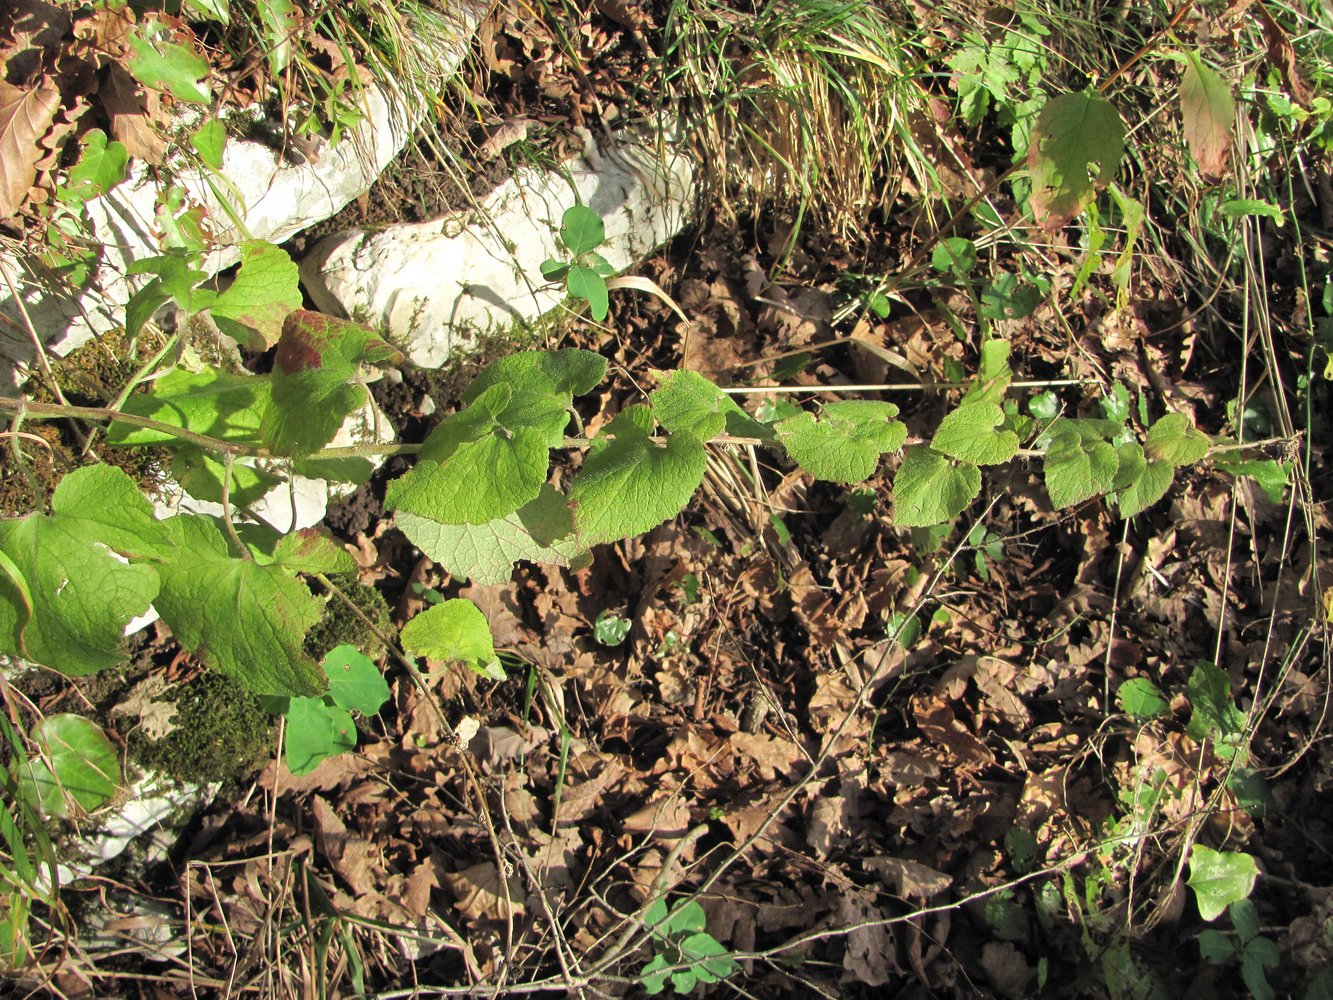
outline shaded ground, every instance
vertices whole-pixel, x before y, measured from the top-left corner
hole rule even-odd
[[[1323,506],[1279,503],[1205,465],[1180,475],[1167,498],[1127,525],[1098,501],[1053,513],[1034,462],[989,474],[981,500],[950,531],[908,531],[889,524],[890,468],[854,491],[815,483],[759,452],[718,447],[702,493],[685,513],[640,539],[605,548],[580,572],[522,565],[505,586],[467,586],[423,559],[382,514],[382,475],[328,517],[401,624],[432,599],[466,596],[486,612],[511,678],[503,685],[441,666],[418,688],[391,665],[392,705],[362,728],[360,749],[297,778],[276,762],[197,821],[169,858],[126,886],[108,882],[71,892],[119,906],[136,894],[163,901],[178,950],[151,963],[142,950],[106,960],[103,975],[71,965],[54,981],[68,996],[218,994],[233,988],[294,995],[321,974],[331,995],[481,983],[493,992],[545,980],[552,996],[593,980],[594,995],[639,994],[634,978],[653,952],[628,948],[644,900],[669,885],[703,905],[708,932],[741,959],[748,996],[1245,996],[1236,968],[1199,958],[1200,919],[1181,862],[1193,843],[1253,854],[1263,872],[1253,901],[1284,962],[1267,975],[1280,994],[1304,995],[1331,959],[1333,829],[1320,804],[1333,777],[1324,726],[1328,662],[1310,610],[1326,566],[1313,541],[1326,527]],[[830,385],[918,383],[919,389],[857,393],[898,403],[914,436],[927,438],[959,391],[934,386],[975,370],[982,322],[1013,344],[1013,369],[1085,412],[1117,382],[1146,413],[1189,412],[1206,433],[1223,436],[1239,372],[1238,333],[1171,270],[1140,281],[1122,310],[1104,276],[1069,301],[1078,252],[1059,237],[1041,250],[1057,294],[1022,319],[978,317],[979,297],[962,281],[906,293],[882,314],[857,303],[858,275],[890,274],[915,248],[912,217],[875,218],[856,247],[804,229],[784,262],[790,224],[768,216],[696,231],[642,266],[692,317],[689,329],[655,301],[615,297],[606,324],[574,323],[562,345],[592,348],[612,361],[612,378],[579,406],[589,432],[651,388],[654,369],[695,368],[725,385],[804,385],[800,400],[831,400]],[[483,39],[489,108],[498,118],[558,117],[576,126],[625,97],[618,84],[638,29],[596,17],[586,80],[565,66],[553,41],[504,23]],[[1196,703],[1188,683],[1200,660],[1220,665],[1241,710],[1258,721],[1244,785],[1222,746],[1186,734]],[[455,405],[464,382],[411,371],[375,393],[405,440],[416,440]],[[1168,714],[1146,724],[1125,714],[1114,695],[1128,677],[1149,677],[1172,699]],[[344,222],[431,214],[421,204],[398,205],[411,166],[398,170]],[[1295,294],[1282,280],[1294,252],[1279,244],[1272,257],[1274,312]],[[1312,442],[1315,501],[1326,493],[1321,441]],[[1278,346],[1284,371],[1303,371],[1302,345]],[[997,251],[996,270],[1032,267],[1011,246]],[[557,124],[548,138],[556,152],[575,133]],[[610,616],[629,624],[620,642],[603,627]],[[159,649],[155,669],[190,670]]]

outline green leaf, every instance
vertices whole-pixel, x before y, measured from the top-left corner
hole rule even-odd
[[[1112,487],[1117,493],[1117,505],[1122,516],[1131,517],[1146,509],[1164,496],[1170,487],[1174,477],[1174,466],[1167,462],[1147,461],[1141,446],[1131,441],[1117,448],[1117,468]]]
[[[194,10],[205,18],[219,23],[225,26],[230,23],[229,8],[229,0],[184,0],[185,6]]]
[[[1232,697],[1230,680],[1225,670],[1211,662],[1200,659],[1196,664],[1187,681],[1187,687],[1192,709],[1191,717],[1187,726],[1187,734],[1196,740],[1222,740],[1242,735],[1245,731],[1247,722],[1245,714],[1238,709]]]
[[[565,211],[562,218],[562,226],[559,234],[561,241],[571,254],[578,256],[592,251],[605,242],[605,231],[603,221],[597,213],[585,206],[575,205]]]
[[[183,647],[258,695],[310,696],[322,693],[327,685],[322,670],[301,650],[305,634],[321,617],[323,606],[296,577],[283,567],[232,556],[223,533],[212,518],[181,514],[162,523],[168,525],[176,544],[170,559],[160,563],[161,591],[154,604]]]
[[[403,648],[413,655],[441,661],[460,661],[480,673],[493,679],[504,680],[503,671],[495,654],[492,637],[484,615],[472,602],[462,599],[452,599],[433,606],[415,616],[400,632]]]
[[[949,237],[940,241],[933,250],[931,259],[933,268],[941,272],[950,272],[959,278],[965,277],[975,266],[978,259],[976,245],[970,240],[960,237]]]
[[[210,307],[211,315],[221,330],[249,349],[261,351],[272,347],[278,340],[286,315],[302,306],[302,296],[298,286],[300,270],[284,250],[267,242],[251,241],[241,245],[241,264],[232,283],[220,293]]]
[[[331,442],[346,418],[366,404],[367,391],[358,381],[363,364],[397,363],[403,356],[394,348],[360,324],[305,310],[295,310],[285,318],[274,361],[272,376],[272,405],[265,414],[260,430],[273,453],[301,458],[314,454]]]
[[[1242,944],[1247,943],[1259,935],[1261,927],[1256,907],[1252,901],[1247,898],[1233,903],[1228,907],[1228,914],[1231,920],[1233,928],[1236,932]]]
[[[172,449],[171,473],[184,490],[195,499],[220,503],[222,498],[222,487],[226,474],[226,464],[213,453],[187,443],[174,445]],[[234,505],[250,505],[256,503],[282,483],[284,479],[248,464],[233,463],[228,502]]]
[[[594,268],[576,265],[570,268],[567,278],[567,286],[569,293],[573,298],[588,301],[590,308],[590,314],[593,320],[600,322],[607,317],[609,306],[608,291],[605,280]]]
[[[211,117],[190,136],[190,144],[205,165],[215,170],[221,170],[223,163],[223,156],[227,135],[225,128],[220,119]]]
[[[274,76],[282,76],[290,61],[294,37],[299,27],[298,15],[292,0],[263,0],[257,6],[260,22],[263,28],[264,40],[268,47],[267,56],[270,70]]]
[[[1068,507],[1110,490],[1118,467],[1117,451],[1109,442],[1095,438],[1089,439],[1076,432],[1059,433],[1051,442],[1044,457],[1044,480],[1053,505],[1057,509]]]
[[[1189,884],[1194,891],[1200,915],[1206,921],[1212,922],[1233,903],[1249,897],[1258,874],[1257,864],[1252,856],[1238,852],[1220,852],[1196,843],[1191,850]]]
[[[770,430],[752,418],[723,391],[697,372],[682,369],[665,373],[659,388],[650,395],[654,418],[670,433],[689,433],[704,442],[725,432],[737,436],[770,439],[772,434]]]
[[[1104,187],[1114,178],[1124,154],[1124,123],[1115,108],[1100,94],[1084,92],[1067,94],[1052,99],[1043,107],[1034,129],[1027,156],[1032,185],[1031,200],[1034,216],[1050,232],[1057,230],[1073,219],[1094,196],[1097,188]]]
[[[639,975],[645,992],[650,995],[656,995],[662,993],[665,989],[668,973],[658,971],[667,968],[671,965],[663,954],[658,954],[641,969]]]
[[[360,487],[371,479],[376,467],[366,458],[321,458],[316,456],[294,462],[293,468],[296,474],[308,478],[340,483],[350,483]]]
[[[1268,201],[1256,199],[1230,199],[1221,204],[1221,210],[1224,215],[1230,218],[1249,216],[1268,219],[1276,223],[1279,227],[1284,225],[1286,220],[1282,209]]]
[[[559,281],[567,275],[570,269],[570,263],[547,257],[540,265],[540,272],[547,281]]]
[[[1061,412],[1062,407],[1058,396],[1052,390],[1047,390],[1029,399],[1028,405],[1029,412],[1034,418],[1044,421],[1054,420]]]
[[[564,566],[578,565],[588,554],[574,535],[574,519],[564,497],[544,483],[538,496],[515,512],[479,525],[445,524],[405,511],[395,517],[396,524],[423,553],[454,576],[484,585],[504,583],[510,579],[514,564],[520,560]]]
[[[638,420],[651,424],[651,415],[646,407],[632,407],[618,415],[605,432],[615,440],[600,439],[592,446],[571,486],[569,495],[579,541],[587,547],[646,532],[681,512],[703,480],[707,459],[703,444],[689,434],[670,435],[664,445],[654,442]]]
[[[9,572],[0,576],[0,649],[74,677],[119,665],[124,659],[124,629],[133,619],[145,613],[158,594],[159,577],[151,566],[125,564],[96,539],[92,523],[57,511],[54,516],[35,514],[19,520],[0,521],[0,547],[27,588],[26,595]],[[89,515],[115,518],[115,512],[89,510]]]
[[[574,397],[590,392],[606,375],[607,360],[594,352],[580,349],[563,349],[554,351],[526,351],[504,357],[492,363],[475,379],[463,396],[463,403],[471,404],[488,389],[497,384],[505,384],[514,394],[502,414],[509,425],[527,425],[546,429],[552,448],[560,444],[569,419],[567,411]]]
[[[327,528],[310,527],[283,535],[276,544],[273,555],[275,562],[291,571],[312,574],[343,574],[355,572],[357,568],[355,560],[329,532]]]
[[[155,23],[135,26],[127,37],[133,52],[127,63],[128,70],[141,84],[156,90],[164,90],[178,100],[193,103],[208,103],[212,97],[203,82],[209,74],[209,61],[184,45],[160,37],[162,27]]]
[[[542,426],[501,425],[500,417],[515,415],[510,403],[515,393],[504,383],[491,385],[467,407],[442,421],[424,443],[418,463],[410,472],[388,485],[385,502],[389,509],[410,512],[444,524],[484,524],[512,513],[537,497],[548,475],[550,435]]]
[[[852,400],[829,403],[823,407],[818,421],[811,413],[803,411],[774,425],[778,439],[801,468],[816,478],[849,484],[865,480],[875,472],[881,455],[901,448],[906,438],[906,426],[895,418],[899,409],[892,403]]]
[[[270,404],[271,383],[270,379],[225,374],[211,369],[196,373],[179,368],[153,382],[151,392],[131,394],[122,408],[123,412],[150,418],[163,423],[243,446],[260,445],[260,426],[264,413]],[[138,427],[117,420],[108,427],[107,440],[112,445],[175,444],[181,439],[168,432]]]
[[[1144,454],[1149,462],[1166,462],[1176,467],[1197,462],[1207,454],[1211,443],[1206,435],[1196,429],[1189,417],[1179,413],[1168,413],[1156,421],[1147,432],[1144,444]]]
[[[697,983],[697,977],[692,969],[686,969],[680,971],[672,972],[671,977],[672,987],[675,992],[682,995],[692,992]]]
[[[120,762],[116,751],[101,728],[86,718],[71,714],[56,714],[42,719],[31,729],[31,735],[41,754],[28,762],[20,778],[26,797],[35,801],[47,816],[69,816],[71,803],[84,812],[91,812],[111,799],[120,781]]]
[[[377,713],[390,696],[390,691],[382,673],[372,660],[359,651],[355,646],[345,644],[334,648],[325,655],[322,665],[329,682],[328,694],[339,707],[369,715]]]
[[[603,610],[597,616],[594,622],[594,637],[600,645],[611,647],[621,644],[628,636],[632,627],[632,622],[608,610]]]
[[[1276,993],[1267,980],[1265,969],[1278,967],[1281,963],[1281,956],[1277,945],[1268,938],[1257,937],[1249,941],[1242,953],[1242,979],[1255,1000],[1274,1000]]]
[[[1275,460],[1231,459],[1219,457],[1215,464],[1219,470],[1238,478],[1243,477],[1251,477],[1264,493],[1269,502],[1276,504],[1281,502],[1289,482],[1289,468],[1285,464]]]
[[[1116,700],[1124,712],[1134,718],[1145,721],[1166,716],[1170,710],[1169,702],[1163,693],[1151,680],[1141,677],[1125,680],[1117,690]]]
[[[1229,84],[1214,70],[1205,64],[1196,53],[1188,51],[1184,53],[1186,64],[1180,87],[1183,135],[1200,171],[1207,178],[1216,179],[1224,173],[1228,163],[1236,114],[1236,109]]]
[[[1198,937],[1198,942],[1202,958],[1214,965],[1226,965],[1236,958],[1236,948],[1230,936],[1224,932],[1209,928],[1201,932]]]
[[[100,543],[126,557],[134,558],[161,555],[171,547],[170,533],[154,515],[152,505],[123,470],[110,465],[98,465],[75,470],[61,480],[52,497],[52,511],[71,532],[89,543]]]
[[[992,465],[1007,462],[1018,452],[1018,436],[1012,430],[998,430],[1006,420],[1003,409],[994,402],[975,401],[963,403],[942,420],[931,443],[932,449],[957,459],[977,465]]]
[[[893,493],[893,523],[901,527],[927,527],[949,521],[958,516],[981,491],[981,479],[979,467],[968,463],[956,464],[943,454],[925,446],[913,446],[908,449],[894,480]]]
[[[693,963],[693,970],[701,982],[717,982],[741,970],[740,966],[730,955],[728,949],[711,935],[705,932],[700,932],[684,938],[679,945],[684,960]]]
[[[327,705],[322,698],[293,697],[285,714],[284,751],[289,769],[295,776],[310,773],[326,758],[355,748],[357,741],[355,724],[350,714],[343,708]]]
[[[67,184],[57,190],[61,201],[88,201],[110,190],[125,179],[128,159],[127,147],[117,141],[108,142],[106,135],[99,129],[92,129],[83,138],[83,151],[79,160],[70,170]]]

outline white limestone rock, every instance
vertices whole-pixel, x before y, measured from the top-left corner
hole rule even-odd
[[[626,269],[682,230],[689,220],[693,190],[693,163],[664,141],[652,144],[625,142],[601,150],[590,140],[583,155],[550,171],[526,167],[486,197],[476,210],[456,213],[436,221],[353,232],[322,240],[302,261],[302,277],[308,292],[322,311],[350,317],[386,331],[417,365],[436,368],[456,351],[472,345],[479,334],[530,322],[557,306],[566,297],[562,286],[547,284],[539,273],[542,260],[559,254],[556,238],[565,209],[582,202],[603,218],[608,242],[599,250],[617,270]]]

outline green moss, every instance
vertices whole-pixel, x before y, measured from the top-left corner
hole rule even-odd
[[[379,659],[387,653],[385,647],[359,615],[354,614],[337,594],[330,596],[321,620],[308,631],[304,644],[305,653],[320,661],[331,649],[344,644],[353,645],[372,659]],[[393,635],[395,631],[389,606],[377,589],[361,583],[352,573],[330,577],[330,581],[369,619],[382,634]]]
[[[272,755],[275,744],[275,722],[256,697],[222,673],[208,672],[188,684],[180,685],[163,695],[162,700],[174,702],[176,710],[172,723],[175,728],[161,739],[153,740],[138,729],[132,730],[127,738],[130,757],[141,765],[186,782],[228,781],[245,777],[257,770]]]

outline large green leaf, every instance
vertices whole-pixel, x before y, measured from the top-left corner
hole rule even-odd
[[[486,389],[469,406],[445,419],[424,443],[418,464],[408,473],[388,485],[385,504],[389,509],[413,513],[444,524],[483,524],[516,511],[538,495],[548,474],[550,438],[548,416],[525,425],[511,418],[524,415],[509,408],[515,392],[501,382]],[[501,423],[501,416],[510,418],[509,426]]]
[[[663,428],[672,433],[687,433],[705,441],[725,432],[744,437],[772,438],[772,432],[764,425],[754,420],[723,391],[697,372],[683,369],[666,373],[662,378],[662,385],[650,395],[653,415]]]
[[[798,465],[816,478],[849,484],[864,481],[874,473],[881,455],[901,448],[906,438],[906,426],[895,418],[899,409],[891,403],[868,401],[840,401],[825,405],[818,420],[810,413],[804,411],[774,424],[778,439]]]
[[[331,442],[345,419],[366,403],[366,389],[357,381],[365,364],[396,363],[402,354],[362,325],[305,310],[295,310],[284,321],[272,372],[272,404],[262,420],[261,431],[273,453],[300,458],[312,455]]]
[[[180,514],[166,522],[176,543],[170,558],[160,563],[161,591],[155,603],[158,610],[184,648],[200,658],[209,667],[226,673],[256,695],[307,696],[322,693],[327,683],[320,666],[302,652],[302,644],[307,630],[320,619],[323,605],[292,573],[281,566],[233,556],[221,529],[212,518]]]
[[[1096,437],[1088,437],[1071,430],[1059,434],[1052,440],[1044,456],[1044,478],[1053,506],[1058,509],[1075,505],[1110,490],[1119,464],[1116,449],[1108,442]]]
[[[1111,183],[1124,155],[1124,122],[1106,97],[1090,92],[1063,94],[1047,102],[1039,115],[1028,150],[1028,163],[1032,184],[1031,203],[1035,217],[1049,231],[1056,231],[1078,215],[1094,196],[1097,189]]]
[[[981,482],[980,469],[969,463],[955,463],[947,456],[923,445],[909,447],[894,480],[894,508],[893,523],[902,527],[927,527],[946,522],[958,516],[980,492]]]
[[[976,465],[1002,464],[1013,458],[1019,446],[1017,434],[1013,430],[1000,429],[1006,419],[1002,407],[994,402],[976,400],[964,402],[942,420],[931,443],[933,449],[956,459]]]
[[[1252,890],[1258,874],[1257,864],[1252,856],[1237,852],[1220,852],[1196,843],[1191,850],[1189,885],[1194,889],[1200,914],[1205,921],[1212,921],[1222,914],[1231,903],[1248,898]]]
[[[1112,486],[1117,493],[1117,505],[1122,516],[1131,517],[1141,512],[1162,498],[1170,487],[1174,477],[1174,465],[1169,462],[1148,460],[1141,445],[1131,441],[1117,448],[1117,469]]]
[[[78,811],[89,812],[108,802],[120,783],[120,764],[118,754],[100,727],[88,719],[74,714],[58,714],[45,717],[32,728],[31,735],[41,752],[28,762],[20,776],[22,791],[49,816],[69,816],[71,803]]]
[[[52,512],[70,531],[87,541],[101,543],[119,554],[131,558],[161,555],[172,545],[168,530],[154,517],[152,506],[123,470],[107,465],[95,465],[76,470],[65,476],[52,495]]]
[[[515,563],[521,560],[565,566],[576,564],[588,554],[575,535],[574,520],[565,498],[550,486],[544,484],[538,496],[515,512],[479,525],[442,523],[408,512],[400,512],[395,519],[396,524],[422,552],[456,578],[466,578],[480,584],[498,584],[509,580]]]
[[[484,615],[472,602],[461,599],[452,599],[430,607],[413,618],[401,631],[402,647],[413,655],[441,661],[460,661],[478,672],[495,679],[504,679],[503,671],[495,654],[492,637]]]
[[[152,89],[166,91],[178,100],[193,103],[208,103],[212,97],[204,82],[209,72],[209,62],[186,46],[162,37],[165,30],[157,21],[136,26],[127,37],[133,53],[126,64],[129,71],[139,82]]]
[[[70,169],[67,184],[56,191],[61,200],[87,201],[105,193],[125,179],[128,159],[127,148],[120,142],[108,140],[106,134],[99,129],[92,129],[83,138],[83,150],[78,162]]]
[[[241,245],[241,266],[231,284],[211,303],[210,312],[220,329],[248,348],[260,351],[270,348],[277,342],[286,316],[303,304],[299,286],[299,269],[286,252],[272,243],[253,241]]]
[[[563,400],[562,407],[568,406],[571,398],[589,392],[605,377],[607,360],[594,352],[581,349],[562,349],[551,351],[524,351],[501,358],[489,365],[470,385],[463,398],[465,403],[470,403],[493,385],[504,383],[516,391]],[[522,422],[532,422],[530,417]]]
[[[327,528],[311,527],[282,535],[275,544],[272,560],[291,571],[310,574],[335,574],[354,573],[357,568],[354,558],[330,533]]]
[[[632,407],[618,415],[606,431],[613,440],[599,439],[585,458],[584,464],[573,480],[569,494],[579,541],[587,547],[646,532],[682,511],[701,483],[708,463],[704,446],[697,438],[687,434],[670,435],[663,444],[650,439],[651,416],[645,407]]]
[[[154,382],[151,392],[131,394],[122,411],[239,445],[259,446],[261,420],[270,403],[271,385],[270,379],[225,374],[211,369],[195,373],[178,368]],[[142,428],[118,421],[111,424],[107,433],[108,444],[119,445],[171,444],[180,440],[169,432]]]

